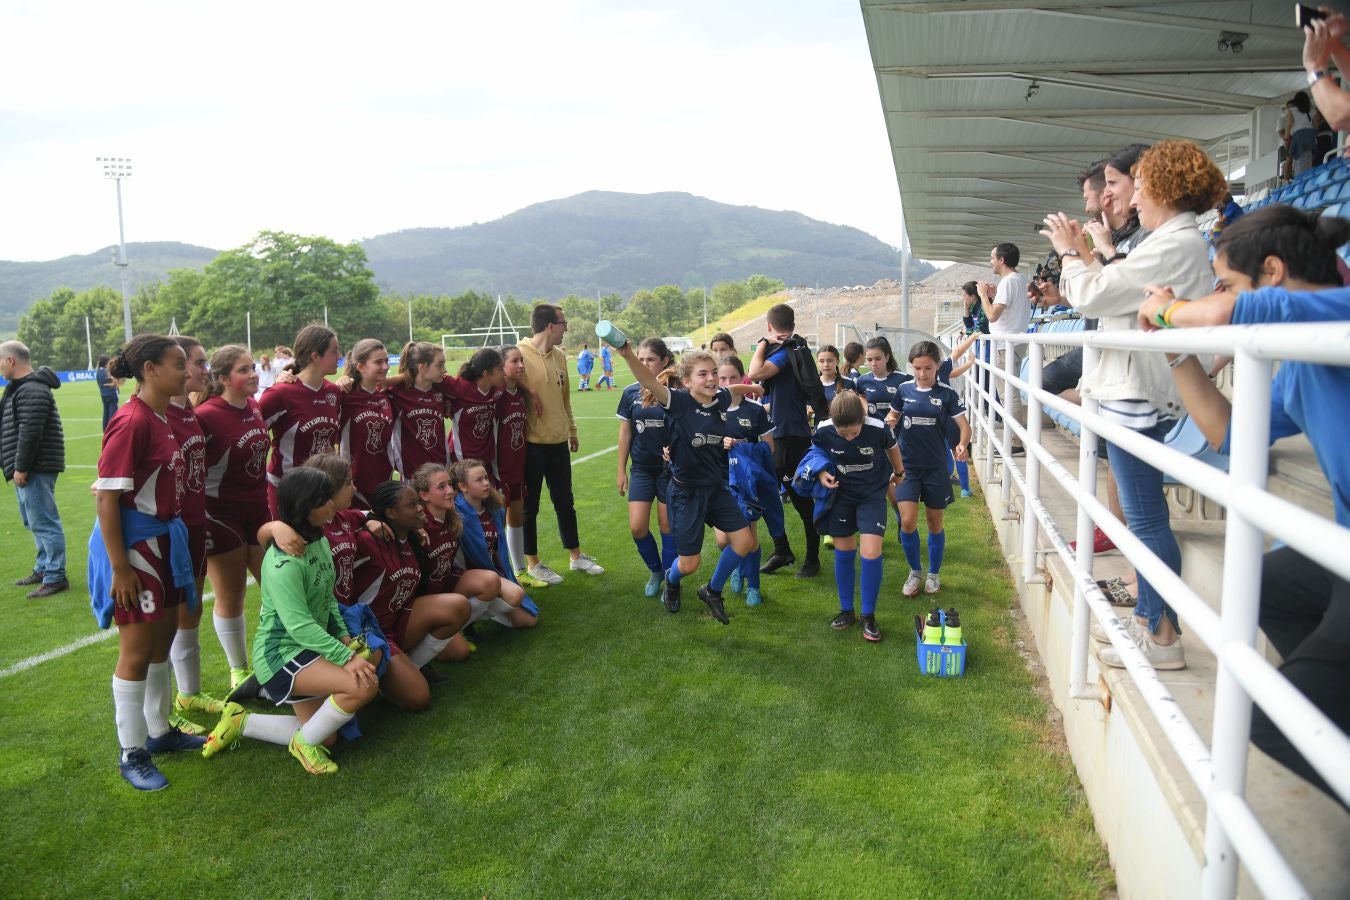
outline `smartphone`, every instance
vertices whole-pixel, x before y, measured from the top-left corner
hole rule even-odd
[[[1299,3],[1296,6],[1296,24],[1300,29],[1305,28],[1314,21],[1328,18],[1327,14],[1316,8]]]

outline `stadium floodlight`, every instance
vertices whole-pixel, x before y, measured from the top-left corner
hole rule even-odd
[[[132,337],[131,309],[127,283],[127,259],[124,232],[121,187],[121,181],[125,178],[130,178],[132,174],[132,163],[129,157],[96,157],[96,161],[101,163],[105,177],[115,181],[117,201],[119,237],[118,250],[113,262],[119,268],[123,308],[125,339],[129,342]]]

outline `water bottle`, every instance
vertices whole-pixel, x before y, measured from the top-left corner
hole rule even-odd
[[[622,331],[609,320],[601,320],[595,327],[595,333],[598,338],[615,349],[621,349],[628,344],[628,339]]]

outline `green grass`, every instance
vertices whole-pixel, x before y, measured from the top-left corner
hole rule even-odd
[[[811,582],[765,576],[766,605],[750,610],[729,596],[729,628],[700,613],[692,588],[707,579],[712,562],[690,580],[685,612],[673,617],[641,594],[645,576],[627,533],[611,452],[574,468],[584,547],[609,569],[603,577],[569,576],[564,585],[537,592],[542,622],[532,633],[491,632],[470,663],[450,668],[427,713],[404,714],[378,704],[360,715],[365,738],[335,751],[343,770],[331,779],[308,776],[280,747],[248,742],[208,763],[195,756],[163,758],[171,789],[151,796],[133,792],[118,779],[109,682],[117,647],[110,639],[0,680],[0,801],[9,812],[0,828],[0,885],[21,895],[214,895],[679,896],[1090,897],[1109,891],[1113,879],[1070,761],[1053,738],[1045,707],[1015,649],[1008,609],[1014,596],[982,502],[960,500],[949,513],[943,603],[961,608],[971,657],[964,680],[921,678],[908,623],[921,604],[898,595],[904,567],[893,537],[888,541],[879,646],[825,627],[836,608],[829,571]],[[31,542],[20,526],[12,490],[0,491],[0,601],[9,621],[0,669],[95,631],[83,587],[84,549],[93,515],[88,489],[99,444],[98,398],[91,385],[66,385],[59,392],[74,465],[58,482],[76,589],[51,601],[29,601],[9,583],[29,571]],[[614,445],[614,393],[574,395],[583,455]],[[208,624],[202,638],[206,685],[225,682],[225,662]],[[540,524],[543,557],[558,567],[565,562],[546,508]]]
[[[766,314],[769,309],[775,305],[786,301],[787,295],[781,292],[758,297],[709,323],[706,330],[701,327],[696,329],[687,336],[696,346],[707,343],[712,335],[722,332],[729,332],[744,325],[749,322]]]

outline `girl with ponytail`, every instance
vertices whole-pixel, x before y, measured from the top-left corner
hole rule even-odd
[[[340,351],[336,333],[323,325],[311,324],[301,329],[295,341],[295,357],[287,366],[296,379],[286,383],[278,382],[264,392],[260,401],[260,408],[271,432],[272,452],[267,471],[269,512],[276,519],[275,489],[284,474],[316,453],[334,450],[340,429],[341,390],[327,378],[336,373]]]
[[[357,342],[348,355],[342,396],[339,442],[341,453],[350,459],[355,487],[354,504],[363,510],[370,507],[369,496],[376,486],[390,478],[394,468],[390,458],[390,447],[394,416],[392,404],[385,387],[389,364],[386,346],[376,339],[366,338]]]
[[[619,423],[618,437],[617,484],[619,496],[627,496],[628,524],[640,557],[650,573],[643,593],[648,597],[655,597],[663,585],[664,575],[677,558],[667,507],[668,473],[664,457],[665,409],[638,381],[624,387],[616,413]],[[656,377],[669,370],[673,376],[674,357],[660,337],[648,337],[638,345],[637,358],[639,363]],[[657,506],[657,516],[661,539],[660,549],[649,532],[653,501]]]

